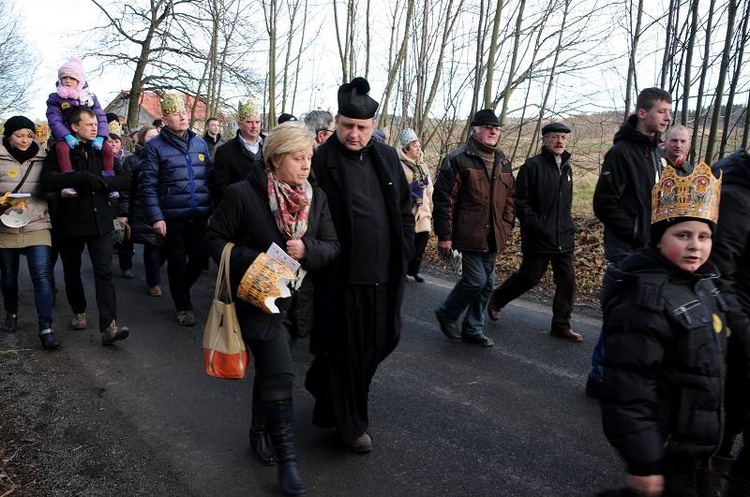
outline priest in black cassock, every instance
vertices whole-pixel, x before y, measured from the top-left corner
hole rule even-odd
[[[372,443],[369,433],[368,399],[371,382],[379,364],[396,348],[400,337],[401,319],[400,313],[407,265],[414,250],[414,230],[410,191],[395,149],[371,139],[375,126],[375,117],[379,104],[369,96],[369,82],[359,77],[339,88],[335,138],[331,138],[317,149],[312,160],[312,168],[318,185],[327,195],[332,218],[341,244],[341,256],[325,270],[315,276],[315,319],[310,345],[314,359],[307,374],[306,387],[315,398],[313,424],[322,428],[335,428],[344,448],[357,453],[365,453],[371,451]]]

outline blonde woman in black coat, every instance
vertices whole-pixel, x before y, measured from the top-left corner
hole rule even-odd
[[[325,194],[308,183],[314,136],[298,123],[288,122],[274,128],[264,142],[265,170],[256,167],[244,180],[229,187],[209,223],[207,239],[214,259],[218,260],[226,242],[234,242],[230,264],[231,290],[235,296],[242,276],[258,255],[274,242],[300,263],[305,270],[313,271],[321,269],[339,255],[340,248],[329,212]],[[281,312],[277,314],[268,314],[247,302],[237,299],[237,312],[244,339],[253,356],[256,372],[253,388],[253,413],[250,434],[250,445],[261,463],[278,465],[280,488],[286,495],[304,495],[306,490],[298,471],[293,424],[292,394],[293,390],[293,370],[287,325],[291,317],[301,314],[309,317],[309,312],[298,307],[309,307],[310,298],[288,298],[275,301]],[[309,296],[312,282],[309,274],[304,280],[296,297]],[[299,325],[308,329],[310,323]]]

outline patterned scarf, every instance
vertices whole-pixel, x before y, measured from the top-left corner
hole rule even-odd
[[[302,186],[294,186],[281,182],[272,171],[267,171],[267,187],[270,207],[278,227],[285,239],[301,239],[307,231],[309,210],[312,198],[312,187],[307,180]]]

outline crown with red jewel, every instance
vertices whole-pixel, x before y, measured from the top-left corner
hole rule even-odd
[[[660,181],[652,188],[652,208],[651,223],[653,224],[664,220],[681,217],[697,218],[716,223],[718,219],[721,188],[722,179],[714,176],[710,167],[702,162],[694,168],[693,172],[687,176],[679,176],[674,168],[666,166]]]

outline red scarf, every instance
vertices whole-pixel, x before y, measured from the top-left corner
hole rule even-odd
[[[312,187],[307,181],[302,185],[296,187],[280,181],[270,169],[267,173],[267,187],[270,207],[278,227],[285,239],[301,239],[307,231],[309,210],[312,197]]]

